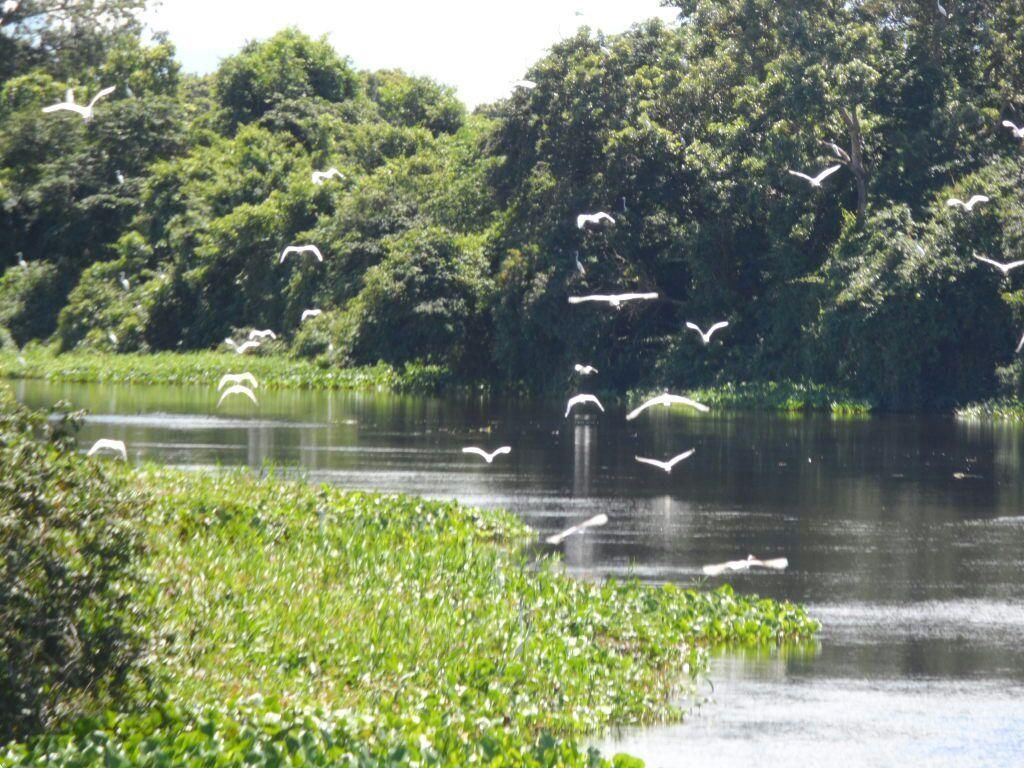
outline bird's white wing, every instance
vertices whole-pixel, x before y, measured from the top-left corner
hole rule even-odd
[[[1022,130],[1012,122],[1008,120],[1002,121],[1002,126],[1012,129],[1015,132]]]
[[[810,176],[806,174],[792,170],[788,170],[789,174],[800,178],[812,183],[814,182],[814,179]]]
[[[98,101],[110,95],[116,90],[116,86],[110,86],[99,91],[88,104],[88,108],[92,108]]]
[[[683,396],[666,394],[662,396],[664,402],[672,404],[680,404],[689,406],[701,412],[710,412],[710,407]]]
[[[317,246],[313,245],[314,246],[307,246],[307,250],[311,251],[321,263],[324,261],[324,257]]]
[[[747,566],[746,561],[730,561],[728,562],[703,566],[702,570],[704,574],[711,576],[719,575],[727,571],[732,571],[739,570]]]
[[[633,420],[648,408],[661,402],[660,395],[659,397],[648,400],[627,414],[626,419],[629,420]]]
[[[612,297],[604,295],[588,295],[586,296],[574,296],[568,297],[568,303],[573,304],[577,304],[585,302],[609,302],[614,301]]]
[[[812,183],[819,184],[825,179],[840,169],[843,165],[837,164],[827,168],[817,175],[812,181]]]
[[[756,564],[762,567],[778,570],[782,570],[788,567],[788,558],[776,558],[757,562]]]
[[[233,339],[229,338],[225,338],[224,343],[231,348],[236,349],[238,345]]]
[[[1024,335],[1022,335],[1021,339],[1015,351],[1015,354],[1019,354],[1024,347]]]
[[[547,543],[557,545],[570,536],[591,527],[604,526],[608,521],[607,514],[599,514],[577,525],[573,526],[558,534],[551,536],[546,539]]]
[[[236,352],[239,354],[244,354],[250,350],[257,348],[261,345],[259,341],[250,340],[243,343],[236,348]]]
[[[127,460],[126,447],[122,441],[103,438],[96,441],[86,454],[91,457],[102,450],[111,450],[119,453],[125,461]]]
[[[976,204],[981,203],[987,202],[991,199],[988,196],[979,194],[971,197],[966,204],[968,208],[973,208]]]
[[[627,293],[616,295],[614,299],[620,302],[634,300],[653,300],[658,298],[659,294],[655,292],[649,292],[645,293]]]
[[[704,335],[703,331],[695,324],[691,322],[687,321],[685,326],[690,329],[695,331],[702,336]]]
[[[84,107],[75,104],[61,103],[43,108],[43,112],[48,114],[60,111],[70,111],[84,117],[88,115],[88,110]]]
[[[640,463],[647,464],[661,469],[667,472],[669,472],[671,468],[671,463],[668,463],[657,460],[636,456],[635,455],[635,460]]]
[[[1010,265],[1002,263],[998,261],[973,253],[974,258],[978,260],[996,267],[1002,271],[1007,272],[1010,267]]]
[[[951,198],[947,200],[947,206],[952,207],[960,206],[965,208],[966,204],[958,198]]]
[[[241,384],[237,385],[233,385],[223,392],[218,402],[217,406],[219,407],[227,397],[240,394],[249,398],[254,404],[258,405],[258,402],[253,392],[248,388]]]
[[[673,467],[677,464],[689,458],[695,453],[695,449],[691,449],[687,451],[676,456],[672,458],[668,461],[666,463],[669,468]]]
[[[475,454],[480,456],[486,460],[489,454],[481,448],[473,446],[475,447],[466,447],[462,448],[462,453],[469,454]]]
[[[707,333],[709,337],[717,331],[728,327],[729,323],[728,321],[720,321],[720,322],[713,324],[709,329]]]
[[[589,220],[589,216],[585,214],[581,214],[577,216],[577,227],[582,230],[586,224]]]
[[[304,310],[301,316],[300,321],[304,321],[309,318],[314,318],[322,314],[322,310],[316,309],[308,309]]]

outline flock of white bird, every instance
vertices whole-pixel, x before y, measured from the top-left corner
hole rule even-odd
[[[224,375],[218,384],[218,408],[231,396],[245,397],[258,406],[255,390],[259,381],[249,372]],[[42,109],[45,114],[67,111],[78,115],[85,121],[92,120],[96,103],[116,92],[116,86],[102,88],[84,105],[76,103],[73,89],[68,90],[64,101]],[[603,303],[617,310],[629,302],[651,301],[659,299],[658,292],[625,292],[567,297],[569,304]],[[781,570],[788,566],[787,558],[761,560],[751,555],[745,559],[704,566],[703,572],[710,576],[757,567]],[[685,397],[666,393],[648,400],[626,415],[626,419],[631,422],[649,408],[660,405],[666,408],[679,404],[706,413],[709,407]],[[576,227],[585,233],[616,225],[615,217],[606,211],[579,214],[576,219]],[[241,344],[228,337],[223,343],[240,355],[259,347],[264,340],[278,338],[272,330],[252,330]],[[606,524],[608,516],[600,514],[545,540],[556,546],[569,537]],[[637,462],[671,473],[674,467],[694,455],[694,448],[665,460],[635,456]],[[100,439],[88,450],[88,456],[110,451],[127,462],[127,450],[122,440]],[[564,417],[568,418],[576,408],[592,405],[604,414],[605,408],[594,394],[581,393],[570,397],[567,402]],[[807,182],[812,188],[821,188],[825,180],[842,168],[842,164],[835,164],[814,175],[792,170],[787,173]],[[324,256],[315,244],[287,246],[280,255],[278,263],[283,264],[289,256],[311,255],[323,264]],[[499,456],[511,454],[512,448],[506,445],[489,452],[482,447],[468,446],[462,449],[463,454],[477,455],[489,465]],[[947,199],[947,205],[970,213],[979,205],[990,202],[990,198],[983,194],[974,194],[966,201],[956,198]],[[715,333],[729,326],[728,321],[715,322],[705,332],[695,323],[687,321],[686,328],[697,333],[705,346],[710,344]],[[974,253],[974,258],[1000,270],[1004,276],[1024,265],[1024,260],[1003,263]],[[320,185],[333,178],[343,180],[344,176],[336,167],[312,172],[312,183]],[[573,371],[581,377],[597,374],[599,370],[588,364],[576,363]],[[1001,125],[1011,130],[1015,138],[1024,140],[1024,129],[1005,119]],[[313,308],[302,311],[300,322],[319,316],[323,310]],[[513,87],[532,90],[537,83],[523,79],[515,82]],[[574,256],[576,269],[582,277],[587,272],[576,251]],[[8,0],[3,5],[3,13],[12,13],[18,3]],[[130,283],[122,271],[118,279],[125,291],[130,290]],[[110,330],[107,336],[116,347],[118,337]],[[845,153],[833,143],[834,151],[842,157]],[[1024,335],[1016,349],[1024,349]],[[948,16],[942,5],[938,4],[939,12]],[[26,266],[23,258],[19,255],[19,264]],[[626,211],[626,202],[623,198],[622,207]]]

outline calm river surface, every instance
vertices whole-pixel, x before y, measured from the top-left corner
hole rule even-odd
[[[656,766],[740,766],[753,760],[806,765],[1023,766],[1024,751],[1024,428],[933,417],[884,417],[847,421],[821,417],[668,413],[659,408],[628,424],[619,410],[588,420],[563,420],[561,407],[475,400],[439,400],[382,394],[262,392],[258,409],[242,399],[216,409],[217,393],[207,388],[13,383],[20,399],[36,407],[64,398],[92,412],[81,437],[83,446],[102,436],[125,439],[131,457],[193,467],[274,463],[298,467],[310,480],[354,488],[397,491],[511,509],[544,534],[600,512],[609,514],[609,526],[565,543],[566,564],[578,576],[631,575],[654,582],[693,583],[704,563],[755,555],[790,558],[788,571],[738,575],[730,580],[738,590],[804,602],[824,624],[818,647],[792,652],[723,655],[712,662],[713,697],[679,726],[619,732],[598,744],[605,751],[628,751]],[[665,458],[691,448],[697,453],[670,475],[634,462],[634,455]],[[514,451],[489,466],[459,450],[470,443],[491,448],[508,443]]]

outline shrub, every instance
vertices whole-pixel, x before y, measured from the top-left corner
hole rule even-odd
[[[8,329],[16,342],[21,345],[30,340],[48,337],[54,330],[61,301],[56,267],[49,262],[31,261],[25,267],[15,266],[8,269],[0,279],[0,324]]]
[[[141,643],[133,628],[137,623],[128,605],[130,588],[137,582],[134,567],[141,545],[134,523],[143,513],[142,505],[117,474],[77,455],[72,434],[78,420],[67,415],[54,423],[17,405],[8,389],[0,389],[0,559],[0,691],[0,732],[17,738],[47,728],[56,720],[87,713],[116,699],[138,662]]]

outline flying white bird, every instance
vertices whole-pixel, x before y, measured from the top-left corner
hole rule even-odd
[[[126,291],[130,291],[130,283],[126,277],[123,271],[119,275],[119,281],[122,287]]]
[[[579,394],[569,399],[566,406],[565,417],[568,417],[573,408],[577,405],[581,405],[587,403],[594,403],[603,413],[605,410],[597,397],[591,394]]]
[[[93,117],[95,104],[101,99],[111,94],[116,90],[116,86],[101,89],[86,106],[82,106],[75,103],[73,89],[68,89],[65,100],[66,101],[43,108],[43,112],[47,114],[63,110],[73,112],[80,115],[85,120],[89,120]]]
[[[299,322],[303,322],[308,319],[317,317],[322,314],[322,310],[318,309],[307,309],[302,312],[302,314]]]
[[[671,473],[674,466],[678,463],[687,459],[695,453],[695,448],[674,457],[667,461],[662,461],[635,456],[635,461],[657,467],[663,470],[667,473]]]
[[[513,82],[512,85],[513,89],[522,88],[520,89],[533,90],[536,86],[536,82],[526,79],[521,79]]]
[[[488,453],[481,448],[473,446],[474,447],[465,447],[462,449],[462,453],[479,455],[490,465],[498,455],[503,455],[511,453],[511,446],[502,446],[490,453]]]
[[[966,203],[958,198],[950,198],[947,202],[947,206],[952,207],[956,207],[958,206],[968,212],[972,211],[977,204],[989,202],[990,198],[987,196],[978,194],[971,197]]]
[[[705,345],[709,344],[712,336],[716,331],[725,328],[730,324],[726,321],[721,321],[711,326],[706,333],[700,329],[697,325],[691,322],[686,322],[686,327],[697,332],[701,337],[703,344]]]
[[[1002,122],[1002,126],[1010,128],[1012,132],[1014,137],[1018,139],[1024,139],[1024,127],[1019,127],[1009,120],[1005,120]]]
[[[234,395],[244,395],[250,399],[254,405],[258,405],[258,402],[253,391],[244,385],[236,384],[224,390],[218,402],[217,407],[219,407],[227,397]]]
[[[575,534],[584,532],[589,528],[601,526],[607,524],[608,518],[606,514],[599,514],[577,525],[571,527],[557,534],[548,537],[546,540],[547,544],[557,545],[569,537]]]
[[[254,389],[258,388],[258,382],[255,376],[250,371],[237,374],[225,374],[220,380],[218,386],[218,391],[222,391],[226,384],[239,384],[244,382],[248,382],[250,387]]]
[[[943,17],[948,18],[950,17],[950,14],[945,7],[941,4],[941,0],[937,0],[937,8]]]
[[[123,441],[103,438],[96,441],[88,451],[86,456],[90,457],[104,450],[113,452],[120,455],[123,461],[127,461],[127,455],[125,443]]]
[[[812,187],[818,188],[821,187],[823,181],[842,167],[840,163],[827,168],[814,177],[808,175],[797,171],[789,170],[788,173],[805,180],[810,183]]]
[[[581,276],[586,276],[586,271],[584,267],[579,258],[579,253],[577,250],[575,253],[575,263],[577,270]]]
[[[250,340],[263,340],[267,338],[275,340],[277,339],[277,335],[270,329],[262,330],[257,330],[255,329],[250,331],[248,338]]]
[[[600,226],[604,221],[614,226],[615,220],[611,215],[606,212],[601,211],[593,214],[580,214],[577,218],[577,227],[582,230],[588,225]]]
[[[627,420],[633,420],[648,408],[657,405],[662,405],[667,408],[675,404],[679,404],[686,405],[702,412],[707,412],[711,409],[707,406],[682,396],[674,395],[666,393],[650,399],[629,413],[626,417]]]
[[[312,182],[316,185],[322,185],[327,180],[333,177],[342,180],[346,178],[336,167],[332,167],[325,171],[312,171]]]
[[[292,254],[300,255],[307,252],[311,253],[316,257],[318,261],[322,263],[324,259],[319,249],[314,245],[304,245],[302,246],[289,246],[285,248],[280,257],[279,263],[283,263],[288,256]]]
[[[611,295],[602,295],[574,296],[568,297],[568,303],[573,304],[578,304],[586,302],[604,302],[615,308],[621,308],[621,305],[625,302],[637,300],[653,300],[658,298],[659,294],[655,292],[647,293],[630,293]]]
[[[574,371],[579,374],[584,376],[593,374],[598,373],[598,369],[597,369],[590,365],[578,364],[578,363],[574,365]]]
[[[1024,265],[1024,260],[1020,260],[1012,262],[1006,263],[999,262],[979,255],[975,252],[973,255],[975,259],[994,266],[1001,271],[1004,275],[1008,275],[1010,271]]]
[[[787,558],[781,558],[762,561],[751,554],[744,560],[729,561],[724,563],[703,566],[703,571],[706,575],[713,576],[718,575],[726,571],[743,571],[755,567],[782,570],[788,566],[788,562]]]

